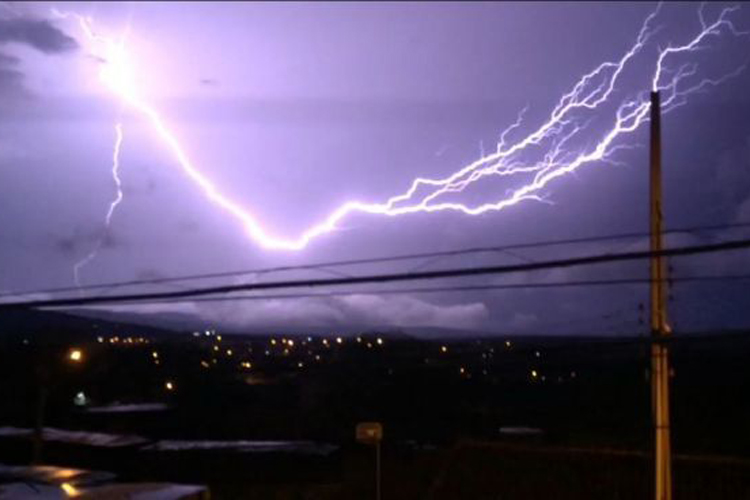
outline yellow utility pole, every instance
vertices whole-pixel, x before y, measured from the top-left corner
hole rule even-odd
[[[666,269],[663,257],[658,254],[662,249],[662,232],[663,212],[662,208],[660,98],[658,92],[652,92],[650,115],[651,122],[650,147],[650,249],[654,254],[651,259],[650,275],[651,281],[651,324],[652,344],[651,348],[652,376],[652,405],[654,418],[655,440],[655,500],[672,500],[671,445],[670,433],[669,386],[670,375],[668,346],[666,341],[671,333],[666,314]]]

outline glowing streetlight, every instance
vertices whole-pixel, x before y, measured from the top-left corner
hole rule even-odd
[[[67,497],[75,497],[79,495],[80,494],[79,490],[72,485],[72,484],[65,482],[63,482],[60,486],[60,487],[63,491]]]
[[[71,362],[78,363],[82,362],[83,360],[83,353],[82,349],[74,348],[69,351],[68,358]]]

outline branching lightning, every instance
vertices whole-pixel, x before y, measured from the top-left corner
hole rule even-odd
[[[118,205],[122,202],[123,198],[122,184],[119,176],[120,160],[120,154],[123,138],[121,122],[115,125],[116,135],[112,158],[112,175],[116,188],[116,197],[111,201],[105,218],[104,233],[100,236],[91,252],[75,264],[73,269],[74,275],[74,280],[77,286],[81,286],[80,277],[80,271],[90,262],[96,257],[104,242],[111,225],[113,215]]]
[[[748,34],[737,29],[728,17],[739,7],[723,8],[714,22],[706,22],[702,5],[699,10],[700,32],[683,44],[657,48],[650,88],[633,97],[617,102],[614,96],[619,80],[637,56],[643,53],[658,30],[653,24],[661,8],[660,4],[645,20],[633,44],[619,59],[604,62],[582,77],[560,99],[545,122],[526,136],[514,141],[509,138],[520,130],[526,110],[500,136],[496,149],[444,178],[416,178],[406,191],[380,203],[349,201],[340,206],[319,223],[310,227],[295,238],[284,238],[265,229],[251,212],[223,194],[191,161],[179,141],[158,112],[140,94],[130,69],[123,41],[117,42],[94,32],[92,20],[74,14],[92,50],[106,60],[100,72],[101,81],[124,103],[140,113],[147,119],[186,175],[196,183],[206,198],[240,221],[249,237],[263,247],[271,249],[302,250],[315,238],[335,230],[341,220],[354,213],[392,216],[455,210],[470,216],[499,211],[527,200],[546,201],[545,190],[552,181],[589,164],[614,162],[614,154],[628,146],[617,141],[637,129],[648,120],[650,103],[647,91],[662,92],[663,111],[667,113],[685,104],[689,95],[720,84],[744,70],[744,66],[717,78],[702,78],[696,83],[698,68],[697,63],[685,63],[673,69],[669,65],[677,55],[688,54],[705,49],[709,38],[724,35],[743,36]],[[483,179],[506,178],[516,180],[516,187],[493,200],[478,204],[469,204],[456,201],[456,196]],[[118,137],[115,144],[113,176],[118,187],[118,197],[110,206],[106,221],[108,227],[114,210],[122,199],[117,172],[122,131],[118,124]],[[598,123],[608,117],[610,123],[601,131],[594,130],[596,138],[591,145],[575,148],[574,141],[591,142],[588,126],[595,117]],[[76,265],[76,272],[94,257],[101,243],[92,253]]]

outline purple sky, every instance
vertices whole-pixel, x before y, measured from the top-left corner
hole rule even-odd
[[[0,290],[28,290],[72,285],[72,268],[104,238],[100,253],[80,272],[84,284],[282,265],[647,230],[647,124],[617,143],[635,147],[616,153],[617,164],[594,162],[550,184],[542,193],[551,203],[525,201],[505,210],[474,216],[451,212],[390,217],[354,214],[299,252],[266,250],[247,237],[237,220],[209,201],[185,174],[144,115],[123,104],[96,76],[103,63],[74,19],[55,16],[53,10],[91,16],[96,31],[115,38],[128,31],[125,45],[139,95],[158,111],[195,165],[218,187],[275,233],[293,238],[352,198],[374,203],[404,192],[415,177],[444,177],[496,148],[499,134],[528,106],[516,140],[534,131],[581,76],[607,60],[617,60],[631,47],[643,22],[656,5],[637,3],[286,3],[0,4]],[[644,330],[638,323],[638,303],[648,300],[645,287],[382,296],[371,294],[340,298],[157,307],[185,312],[233,326],[277,324],[433,325],[503,331],[557,333],[576,331],[625,334]],[[750,70],[692,97],[686,105],[664,116],[665,221],[669,228],[750,220]],[[750,324],[748,297],[742,284],[680,285],[673,290],[672,314],[676,328],[690,331]],[[647,90],[656,48],[687,41],[701,30],[697,4],[666,4],[655,20],[660,29],[616,87],[622,100]],[[712,36],[701,52],[674,62],[697,62],[698,78],[723,76],[749,61],[750,36]],[[648,274],[644,264],[474,280],[483,283],[605,278]],[[727,255],[673,262],[675,276],[739,272],[750,263],[745,255]],[[103,219],[116,192],[110,169],[116,120],[124,124],[120,171],[124,196],[105,235]],[[636,248],[641,242],[523,251],[531,259]],[[466,203],[496,199],[518,185],[491,181],[461,195]],[[424,269],[519,261],[509,255],[486,255],[429,262]],[[605,115],[593,114],[575,148],[588,148],[606,126]],[[744,6],[729,17],[738,30],[750,30],[750,8]],[[343,270],[350,273],[405,269],[422,264],[410,261],[407,265]],[[703,12],[710,23],[726,5],[710,5]],[[676,245],[705,241],[694,234],[673,240]],[[289,273],[252,278],[265,280],[297,276]]]

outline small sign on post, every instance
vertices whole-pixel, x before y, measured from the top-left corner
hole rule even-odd
[[[356,440],[361,443],[372,445],[382,441],[383,433],[382,425],[378,422],[363,422],[356,425]]]
[[[380,446],[383,436],[382,424],[378,422],[364,422],[357,424],[355,434],[357,441],[364,444],[374,445],[375,449],[375,460],[376,500],[381,500],[381,469]]]

